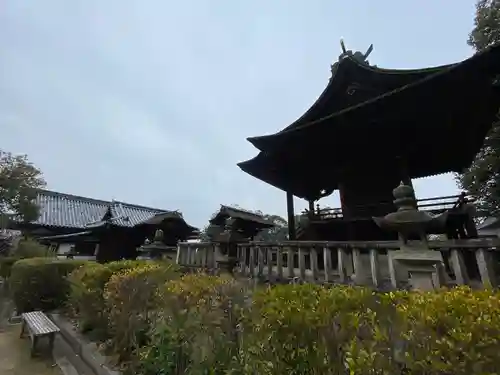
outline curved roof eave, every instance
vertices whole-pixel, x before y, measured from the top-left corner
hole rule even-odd
[[[309,193],[300,189],[295,186],[291,189],[289,181],[283,181],[279,178],[279,174],[277,175],[266,170],[262,170],[261,165],[268,165],[269,161],[271,163],[275,160],[262,152],[253,158],[236,164],[242,171],[268,184],[286,192],[286,191],[290,190],[296,197],[308,200],[316,200],[315,194]]]
[[[375,75],[419,75],[417,76],[433,74],[441,70],[448,68],[455,64],[450,64],[420,69],[386,69],[363,63],[351,56],[347,56],[337,62],[338,66],[332,74],[327,85],[320,95],[305,113],[292,123],[276,133],[279,133],[296,128],[311,121],[316,120],[317,111],[321,111],[324,104],[334,97],[337,92],[338,88],[342,86],[346,77],[345,74],[350,68],[358,69],[369,72]]]
[[[270,143],[275,139],[279,138],[285,134],[298,134],[302,131],[323,122],[337,117],[339,118],[343,115],[354,111],[360,108],[368,105],[372,105],[383,100],[388,97],[423,84],[437,77],[467,66],[473,63],[477,63],[478,69],[482,70],[481,63],[485,64],[487,61],[486,59],[490,54],[493,61],[500,61],[500,43],[485,51],[477,54],[459,63],[447,65],[445,69],[436,70],[435,73],[427,75],[421,79],[378,96],[321,118],[294,128],[287,128],[275,134],[247,138],[248,141],[258,149],[262,151],[267,150]],[[500,73],[500,68],[496,67],[497,73]],[[489,64],[493,66],[495,64]]]
[[[340,62],[338,67],[335,73],[333,73],[329,80],[327,85],[320,95],[316,100],[305,113],[296,120],[294,122],[278,132],[279,133],[285,131],[289,129],[294,128],[308,122],[314,116],[317,109],[331,97],[333,93],[342,81],[342,73],[346,68],[346,63]]]

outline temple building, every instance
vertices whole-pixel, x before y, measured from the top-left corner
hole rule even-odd
[[[308,111],[292,124],[274,134],[247,138],[260,151],[255,158],[237,164],[243,171],[286,192],[290,239],[296,239],[293,203],[293,196],[309,200],[309,216],[312,230],[303,232],[310,234],[308,239],[329,240],[382,240],[391,236],[374,225],[372,217],[385,215],[394,210],[392,190],[402,182],[411,186],[412,179],[450,172],[460,172],[471,164],[492,125],[500,116],[500,46],[495,46],[462,62],[438,67],[410,70],[383,69],[370,64],[367,59],[372,47],[365,54],[346,50],[342,42],[342,53],[331,69],[331,77],[324,91]],[[342,208],[334,217],[318,218],[314,203],[338,189]]]
[[[209,225],[207,229],[207,234],[212,240],[217,239],[221,232],[227,231],[229,233],[237,234],[241,240],[253,240],[256,235],[263,230],[275,227],[275,224],[266,219],[263,215],[236,207],[231,206],[221,205],[219,210],[209,221]]]
[[[61,255],[70,252],[77,254],[94,256],[101,261],[107,261],[125,258],[134,260],[137,255],[136,250],[143,243],[146,238],[153,238],[156,229],[162,229],[165,233],[164,238],[165,244],[175,246],[178,241],[184,241],[198,234],[198,229],[187,224],[180,212],[164,210],[115,201],[106,201],[45,190],[40,190],[37,195],[36,203],[40,208],[40,215],[37,220],[29,223],[17,224],[18,228],[50,246]]]

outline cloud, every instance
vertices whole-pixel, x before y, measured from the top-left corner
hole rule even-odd
[[[447,16],[449,7],[436,5],[427,0],[428,6],[380,4],[367,15],[363,10],[369,1],[339,4],[325,0],[309,3],[261,0],[247,3],[224,0],[203,0],[175,2],[155,0],[144,2],[132,0],[48,0],[41,2],[5,0],[0,13],[0,107],[1,147],[10,151],[26,153],[44,172],[50,188],[76,194],[180,210],[195,225],[202,226],[219,204],[237,203],[246,208],[286,215],[285,194],[241,172],[235,163],[255,156],[257,152],[246,142],[245,137],[272,133],[294,121],[311,105],[327,84],[330,65],[339,54],[337,45],[340,35],[344,36],[349,47],[363,50],[374,42],[373,64],[391,67],[420,67],[460,60],[470,53],[465,42],[472,18],[473,6],[455,4],[453,21]],[[437,183],[416,183],[422,195],[448,194],[454,187],[453,181],[447,176]],[[447,17],[443,24],[421,26],[431,16],[437,19]],[[339,205],[337,196],[326,200],[324,204]],[[308,204],[297,199],[297,212]]]

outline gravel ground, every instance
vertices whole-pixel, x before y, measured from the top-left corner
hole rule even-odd
[[[50,356],[41,356],[33,358],[30,357],[30,342],[29,338],[21,338],[19,337],[21,325],[13,325],[9,324],[8,320],[13,312],[13,308],[12,304],[5,295],[5,291],[0,279],[0,375],[62,375],[61,371]],[[44,344],[43,339],[39,344]]]
[[[62,372],[52,359],[46,356],[40,356],[33,358],[30,357],[30,342],[29,338],[19,339],[20,325],[4,325],[3,329],[0,333],[0,375],[62,375]],[[39,344],[43,344],[42,340]]]

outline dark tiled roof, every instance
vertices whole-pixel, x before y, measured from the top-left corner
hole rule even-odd
[[[113,224],[120,226],[132,227],[161,213],[173,212],[170,211],[135,205],[116,201],[107,201],[44,190],[40,190],[37,196],[36,202],[40,208],[40,217],[33,224],[44,226],[81,229],[87,228],[89,224],[97,224],[103,220],[106,213],[110,211]]]
[[[262,215],[246,210],[229,206],[221,205],[219,212],[209,221],[214,224],[219,223],[229,217],[235,219],[239,219],[244,221],[251,222],[260,226],[267,227],[272,227],[275,225],[268,220]]]
[[[37,195],[36,202],[40,209],[40,216],[33,224],[52,227],[78,228],[79,229],[84,228],[87,223],[101,220],[109,206],[110,202],[66,194],[45,190],[41,190]]]
[[[132,227],[147,220],[160,213],[164,213],[168,211],[133,205],[125,203],[119,202],[113,202],[111,209],[112,217],[117,219],[112,222],[116,225],[128,227]]]

